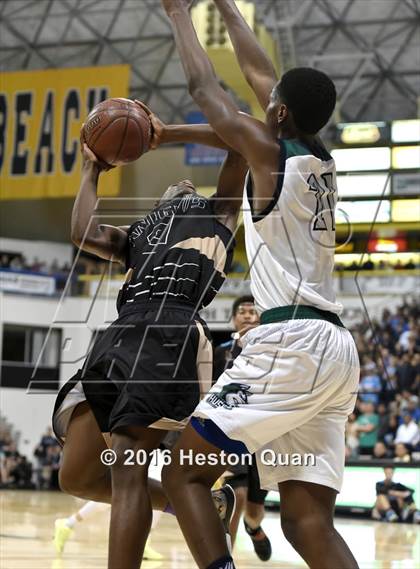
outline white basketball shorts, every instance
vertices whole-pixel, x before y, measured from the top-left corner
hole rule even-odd
[[[277,490],[280,482],[298,480],[320,484],[341,491],[345,454],[345,424],[355,405],[359,380],[359,360],[355,344],[349,331],[324,320],[302,319],[262,325],[248,332],[242,339],[243,350],[235,360],[232,368],[224,372],[208,394],[199,404],[192,415],[212,420],[229,438],[242,441],[251,453],[256,453],[261,487],[268,490]]]

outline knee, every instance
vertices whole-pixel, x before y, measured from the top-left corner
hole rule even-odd
[[[332,521],[325,519],[323,516],[315,515],[313,516],[307,516],[303,519],[286,516],[281,516],[281,525],[284,535],[291,545],[298,551],[306,544],[315,542],[320,544],[325,543],[326,539],[334,532],[334,529]]]
[[[167,495],[171,497],[178,492],[184,492],[186,486],[190,484],[200,483],[201,479],[199,470],[192,468],[187,465],[182,465],[173,463],[163,467],[161,475],[162,485]]]
[[[172,496],[175,490],[177,485],[180,486],[182,485],[180,469],[175,467],[171,464],[170,464],[163,467],[161,474],[161,479],[162,485],[167,496]]]
[[[87,498],[90,494],[91,485],[89,481],[85,479],[80,473],[73,473],[69,472],[62,468],[60,468],[58,478],[59,486],[62,492],[76,497],[83,498]]]
[[[148,470],[152,457],[152,452],[143,448],[140,442],[130,438],[118,436],[113,439],[112,449],[115,454],[116,461],[112,464],[111,469],[112,491],[117,493],[128,491],[137,493],[141,491],[147,486]],[[124,483],[120,484],[123,479]]]

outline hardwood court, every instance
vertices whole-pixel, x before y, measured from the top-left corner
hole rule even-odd
[[[57,558],[52,543],[53,528],[55,518],[68,516],[80,507],[81,501],[60,493],[28,491],[2,491],[0,495],[1,505],[1,525],[0,568],[8,569],[102,569],[106,567],[109,511],[99,512],[77,526],[61,557]],[[338,518],[336,522],[337,527],[349,544],[355,554],[362,569],[416,569],[420,567],[420,526],[401,524],[392,525],[365,520],[350,520]],[[261,563],[254,554],[249,538],[241,529],[234,555],[238,569],[256,569],[260,567],[291,569],[305,566],[281,534],[277,513],[268,513],[263,526],[272,540],[273,558],[269,563]],[[143,569],[194,569],[195,565],[185,545],[174,518],[164,514],[152,537],[153,547],[165,556],[160,562],[144,561]]]

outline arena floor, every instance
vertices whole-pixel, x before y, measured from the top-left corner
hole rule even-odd
[[[81,502],[74,498],[59,493],[28,491],[4,491],[0,493],[1,503],[1,538],[0,565],[2,569],[93,569],[106,567],[108,511],[100,512],[76,527],[74,534],[68,542],[62,557],[56,558],[52,541],[54,518],[68,516],[80,507]],[[420,567],[420,527],[402,524],[395,525],[378,523],[367,520],[351,520],[340,518],[335,523],[355,554],[362,569],[415,569]],[[243,531],[239,535],[235,558],[238,569],[255,569],[262,566],[287,569],[306,567],[280,533],[277,514],[268,512],[264,526],[272,541],[274,554],[270,563],[261,563],[254,555],[250,541]],[[152,539],[153,547],[165,556],[162,561],[144,561],[143,569],[194,569],[195,565],[187,550],[175,520],[169,516],[162,517]]]

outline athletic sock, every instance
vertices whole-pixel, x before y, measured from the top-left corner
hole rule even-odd
[[[235,566],[233,560],[231,556],[226,556],[217,560],[207,567],[207,569],[235,569]]]
[[[71,516],[66,519],[66,525],[71,528],[72,528],[78,523],[82,521],[88,517],[92,513],[97,510],[101,508],[102,504],[94,501],[89,501],[81,507],[79,511],[75,514]]]
[[[254,528],[246,521],[245,516],[244,519],[243,518],[245,528],[248,534],[248,535],[253,536],[257,535],[260,530],[261,530],[261,526],[259,525],[258,527]]]
[[[68,517],[65,521],[66,526],[70,528],[73,528],[77,522],[78,521],[75,515],[71,515],[73,516]]]

